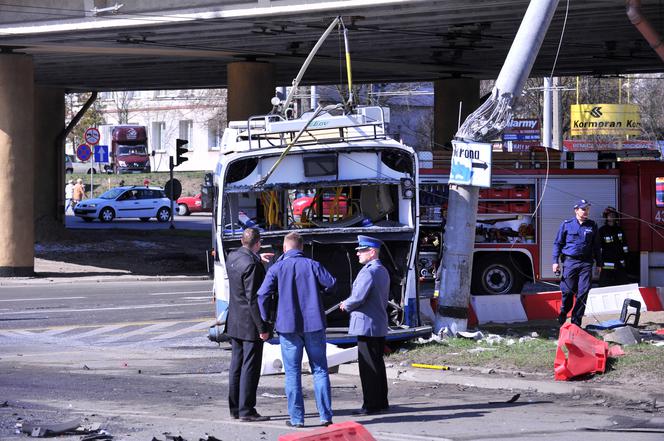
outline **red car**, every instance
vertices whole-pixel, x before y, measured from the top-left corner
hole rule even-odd
[[[177,213],[180,215],[190,215],[191,213],[202,212],[211,212],[211,209],[204,209],[202,206],[201,195],[200,193],[194,196],[184,196],[177,199]]]
[[[335,212],[333,210],[334,200],[334,196],[325,194],[323,198],[323,216],[329,216],[335,214],[343,217],[347,211],[347,204],[345,196],[339,196],[338,207]],[[306,197],[301,197],[294,200],[292,206],[294,216],[301,216],[303,211],[313,203],[314,198],[311,196],[304,196]]]

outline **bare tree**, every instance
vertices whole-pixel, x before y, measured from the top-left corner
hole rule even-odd
[[[115,105],[115,109],[117,116],[118,124],[127,124],[129,121],[129,114],[131,109],[131,105],[134,95],[134,91],[115,91],[111,93],[111,98]]]
[[[84,133],[87,128],[96,127],[104,123],[103,112],[103,106],[99,101],[95,101],[91,107],[86,112],[79,122],[72,130],[67,137],[67,143],[75,147],[84,142]],[[90,93],[74,93],[66,95],[65,102],[65,113],[67,121],[71,121],[82,106],[90,97]]]
[[[664,139],[664,74],[659,74],[641,75],[628,79],[626,86],[629,90],[631,100],[640,106],[642,127],[644,135],[648,139]]]

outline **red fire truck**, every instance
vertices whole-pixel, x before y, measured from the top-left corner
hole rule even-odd
[[[473,259],[471,294],[496,294],[519,293],[526,281],[557,281],[551,267],[553,240],[562,220],[573,217],[573,204],[580,199],[588,199],[592,204],[591,216],[599,225],[603,225],[602,212],[606,206],[617,207],[621,215],[620,222],[626,234],[630,251],[628,269],[634,280],[645,286],[664,286],[664,162],[660,161],[621,162],[614,169],[556,169],[547,173],[542,169],[505,169],[492,171],[492,188],[481,189],[475,229],[476,244]],[[433,281],[440,256],[447,202],[449,169],[420,169],[419,195],[420,227],[418,250],[418,267],[423,295],[433,290]]]

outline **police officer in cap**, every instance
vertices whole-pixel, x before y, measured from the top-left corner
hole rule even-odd
[[[560,287],[562,292],[562,304],[558,321],[561,325],[566,322],[567,313],[571,310],[576,293],[576,302],[572,311],[572,323],[580,327],[585,310],[586,299],[591,286],[593,259],[600,271],[602,266],[601,250],[597,224],[588,218],[591,204],[583,198],[574,205],[575,217],[562,222],[554,242],[552,258],[554,262],[552,266],[554,273],[560,273],[559,260],[563,265]]]
[[[353,285],[351,295],[341,303],[340,308],[345,311],[350,312],[349,334],[358,336],[358,361],[363,394],[363,406],[352,413],[356,415],[368,415],[378,413],[389,408],[387,382],[383,353],[388,327],[387,309],[390,286],[390,275],[379,259],[381,241],[372,237],[359,235],[358,240],[357,255],[360,263],[365,266],[359,271]]]

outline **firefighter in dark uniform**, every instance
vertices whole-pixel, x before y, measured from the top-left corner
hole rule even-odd
[[[599,228],[599,235],[601,243],[602,257],[603,264],[599,282],[599,286],[609,286],[622,285],[627,283],[626,260],[628,249],[624,232],[617,222],[618,215],[617,210],[613,207],[609,206],[604,210],[603,215],[605,219],[605,224]]]
[[[596,223],[588,218],[591,204],[587,201],[582,199],[574,205],[575,217],[562,222],[554,242],[552,258],[554,262],[552,266],[553,272],[558,274],[560,270],[559,260],[563,265],[560,287],[562,292],[562,302],[560,314],[558,318],[559,324],[565,323],[567,314],[570,310],[574,301],[574,294],[576,294],[576,302],[572,311],[571,322],[580,327],[585,310],[586,299],[591,286],[593,259],[596,263],[601,272],[602,262],[598,230]]]

